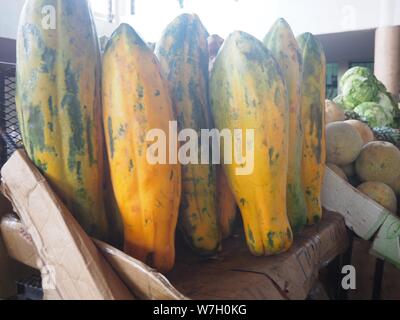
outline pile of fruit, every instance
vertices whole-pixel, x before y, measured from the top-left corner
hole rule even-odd
[[[343,178],[347,180],[365,194],[380,204],[392,213],[397,213],[397,198],[400,194],[400,151],[393,143],[386,141],[379,141],[372,130],[367,123],[362,121],[353,119],[349,120],[345,120],[344,110],[332,101],[327,100],[326,103],[327,124],[326,129],[327,153],[327,166]],[[383,134],[378,134],[379,139],[385,138]],[[389,135],[389,140],[392,139]]]
[[[325,88],[325,56],[321,45],[312,34],[307,33],[295,38],[288,24],[282,18],[277,21],[262,42],[249,34],[238,31],[231,33],[224,42],[220,37],[210,37],[197,15],[183,14],[173,20],[166,28],[154,52],[129,24],[120,25],[108,41],[101,56],[94,23],[86,0],[51,1],[57,8],[57,29],[42,29],[41,6],[50,1],[26,1],[21,17],[17,43],[17,89],[16,104],[25,150],[88,234],[115,244],[123,237],[125,251],[163,272],[170,270],[175,262],[175,234],[177,225],[187,243],[200,254],[211,255],[221,249],[221,239],[230,236],[239,207],[249,250],[256,255],[270,255],[286,251],[293,244],[293,234],[301,230],[304,225],[318,222],[322,214],[320,195],[326,157],[324,110]],[[200,137],[200,129],[254,129],[254,141],[245,142],[254,153],[254,168],[250,174],[240,175],[241,163],[203,164],[181,164],[173,161],[149,163],[147,155],[156,146],[147,140],[150,129],[161,129],[169,143],[176,145],[185,143],[169,132],[169,125],[176,119],[178,129],[192,128]],[[157,155],[170,147],[158,144]],[[177,154],[171,153],[167,158],[176,160]]]

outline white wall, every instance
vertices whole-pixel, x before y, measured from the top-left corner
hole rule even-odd
[[[242,30],[250,33],[261,39],[276,19],[282,17],[286,19],[292,27],[295,34],[299,34],[307,31],[317,34],[322,34],[355,30],[371,29],[381,25],[391,25],[400,24],[400,0],[184,0],[185,6],[183,10],[179,8],[178,0],[136,0],[136,15],[122,18],[130,23],[149,41],[157,41],[163,29],[174,17],[183,12],[194,12],[198,14],[210,33],[217,33],[224,37],[234,30]]]
[[[200,17],[210,33],[218,33],[225,38],[231,31],[239,29],[251,33],[260,38],[264,36],[273,22],[279,17],[284,17],[292,27],[296,34],[308,31],[316,34],[320,34],[353,30],[370,29],[382,25],[400,25],[400,0],[184,0],[185,8],[180,10],[178,0],[136,0],[136,16],[129,16],[127,0],[115,0],[121,14],[121,20],[132,24],[147,41],[157,41],[163,29],[174,17],[183,12],[196,12]],[[1,0],[0,23],[0,37],[16,38],[18,19],[24,0]],[[96,20],[99,36],[111,34],[117,25],[116,23],[112,25],[104,21]]]
[[[16,38],[19,18],[20,13],[22,9],[25,0],[0,0],[0,38],[7,38],[14,39]],[[115,23],[111,24],[107,21],[95,18],[95,21],[99,37],[105,35],[109,36],[113,32],[118,25]],[[62,0],[67,1],[69,0]],[[116,1],[122,1],[118,0]]]
[[[22,9],[25,0],[1,0],[0,19],[0,37],[5,38],[15,39],[16,38],[18,23],[19,15]]]

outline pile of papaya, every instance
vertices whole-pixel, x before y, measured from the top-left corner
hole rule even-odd
[[[16,106],[25,149],[31,159],[88,234],[118,246],[122,241],[124,251],[162,272],[167,272],[173,268],[175,260],[176,232],[180,233],[188,246],[201,255],[212,256],[223,250],[223,240],[228,241],[237,223],[242,224],[248,248],[254,256],[273,255],[290,249],[294,237],[305,225],[317,223],[322,215],[320,196],[326,158],[324,106],[325,98],[325,56],[321,45],[312,34],[306,33],[295,38],[286,20],[278,19],[262,41],[247,33],[239,31],[232,32],[225,40],[218,36],[209,34],[196,14],[182,14],[168,24],[153,51],[130,25],[122,24],[115,30],[101,52],[92,13],[86,0],[36,0],[26,2],[20,20],[17,42],[17,83]],[[205,129],[232,132],[252,130],[251,138],[238,141],[236,133],[208,153],[210,160],[219,150],[221,161],[204,163],[203,154],[190,163],[181,162],[182,153],[192,152],[193,142],[200,151],[210,147],[201,139],[192,141],[189,147],[181,148],[189,137],[174,134],[170,129],[174,124],[178,132],[187,129],[199,138]],[[44,4],[57,6],[57,29],[43,30],[41,9]],[[237,155],[227,149],[230,144],[252,154],[252,168],[245,173],[243,161],[227,161]],[[163,147],[160,139],[149,133],[161,130],[168,145]],[[152,151],[156,161],[149,161],[148,155]]]

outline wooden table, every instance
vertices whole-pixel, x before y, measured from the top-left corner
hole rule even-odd
[[[190,299],[305,299],[317,278],[320,268],[326,265],[334,259],[345,252],[348,247],[349,241],[348,232],[345,225],[343,217],[335,213],[325,212],[323,218],[319,224],[304,229],[295,239],[294,246],[287,252],[273,257],[256,257],[250,254],[246,246],[242,230],[238,229],[234,236],[223,243],[223,251],[215,257],[206,260],[184,249],[178,250],[176,267],[167,277],[175,288]]]

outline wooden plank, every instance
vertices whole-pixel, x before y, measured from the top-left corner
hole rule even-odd
[[[131,257],[109,245],[98,240],[94,240],[97,247],[104,255],[104,256],[131,291],[139,298],[143,299],[174,300],[188,299],[174,288],[165,277],[143,263]],[[4,239],[9,256],[33,268],[38,268],[38,261],[39,257],[33,244],[32,239],[22,222],[12,215],[7,215],[0,221],[0,229]]]
[[[318,276],[319,268],[346,250],[348,240],[343,218],[339,214],[325,213],[321,223],[315,226],[307,227],[295,240],[295,244],[290,251],[274,257],[256,257],[251,255],[246,246],[241,229],[234,236],[224,243],[224,249],[218,256],[211,259],[205,259],[195,255],[186,249],[179,248],[178,260],[174,269],[168,276],[169,281],[148,266],[97,240],[96,244],[126,284],[138,297],[148,299],[185,299],[189,297],[193,299],[305,299]],[[27,259],[31,254],[22,253],[18,248],[31,247],[30,251],[35,250],[23,224],[14,218],[4,217],[0,225],[10,256],[34,266],[33,259]]]
[[[65,206],[54,193],[38,170],[29,159],[24,151],[18,149],[1,169],[3,194],[12,202],[13,206],[23,222],[32,238],[43,266],[54,280],[53,287],[62,299],[133,299],[133,296],[112,269],[90,239],[82,229]]]
[[[371,199],[357,190],[344,180],[337,175],[330,169],[326,168],[322,194],[322,204],[325,209],[342,214],[344,218],[347,226],[363,239],[368,240],[375,234],[386,218],[390,214],[387,210]]]
[[[348,243],[348,236],[343,218],[339,214],[324,213],[323,218],[318,225],[305,228],[301,234],[295,238],[295,243],[289,251],[275,256],[263,257],[258,257],[251,255],[246,245],[241,228],[237,231],[234,236],[223,243],[223,251],[212,259],[205,259],[194,254],[184,248],[180,248],[177,253],[177,264],[168,277],[172,284],[181,292],[191,298],[211,299],[215,297],[225,297],[235,299],[254,299],[254,293],[248,291],[251,286],[257,282],[255,275],[257,275],[260,286],[256,286],[259,296],[273,297],[283,299],[305,299],[318,276],[319,268],[346,250]],[[232,281],[225,281],[228,277]],[[264,277],[264,281],[259,280]]]

